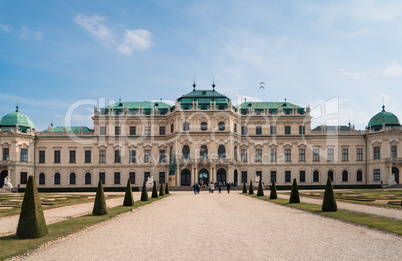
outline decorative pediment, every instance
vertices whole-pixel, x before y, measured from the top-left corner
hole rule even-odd
[[[0,129],[0,136],[15,136],[15,133],[11,131],[6,129],[2,129],[1,131]]]
[[[388,130],[385,132],[388,134],[402,134],[402,129],[400,128],[392,128]]]

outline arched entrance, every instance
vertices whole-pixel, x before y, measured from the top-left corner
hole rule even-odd
[[[217,182],[221,182],[222,183],[226,182],[226,170],[222,168],[220,168],[219,170],[218,168],[217,175]]]
[[[204,168],[199,171],[199,176],[198,174],[199,180],[198,182],[201,184],[205,184],[206,186],[209,182],[209,172],[208,170]]]
[[[183,169],[181,172],[181,186],[190,186],[191,184],[191,173],[189,169]]]
[[[234,184],[238,184],[238,172],[236,168],[234,171]]]
[[[0,174],[0,187],[1,189],[4,185],[4,180],[7,176],[8,178],[8,172],[7,170],[3,170]]]
[[[392,167],[392,174],[396,175],[395,176],[395,181],[398,185],[400,183],[399,180],[400,182],[399,177],[399,169],[396,167]]]

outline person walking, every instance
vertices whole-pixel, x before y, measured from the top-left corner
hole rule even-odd
[[[226,184],[228,195],[230,193],[230,189],[231,187],[230,183],[228,183]]]
[[[193,186],[194,194],[195,194],[199,193],[198,188],[198,186],[196,182]]]
[[[222,189],[222,184],[220,181],[218,184],[218,190],[220,194]]]
[[[210,193],[213,193],[214,191],[214,184],[211,180],[211,184],[210,182],[209,187]]]

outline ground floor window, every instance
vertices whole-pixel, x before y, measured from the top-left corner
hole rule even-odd
[[[55,173],[54,178],[54,183],[55,185],[59,185],[60,183],[60,174],[59,173]]]
[[[271,183],[274,182],[276,182],[276,177],[277,179],[276,175],[276,171],[271,171],[270,174]]]
[[[380,181],[381,175],[381,170],[379,169],[374,169],[374,181]]]
[[[356,180],[357,182],[362,181],[363,181],[363,174],[361,170],[358,170],[356,174]]]
[[[328,172],[328,176],[330,179],[332,183],[334,180],[334,174],[332,170],[331,170],[329,171]]]
[[[129,172],[129,176],[130,182],[131,184],[135,184],[136,178],[135,172]]]
[[[242,171],[241,173],[242,183],[247,183],[248,179],[247,175],[248,177],[247,171]]]
[[[76,184],[76,174],[75,173],[71,173],[70,176],[70,185],[72,185]]]
[[[120,184],[121,180],[120,172],[115,172],[114,175],[114,184]]]
[[[301,182],[305,182],[305,177],[306,177],[304,169],[303,171],[300,171],[299,174],[299,181]]]
[[[347,182],[348,180],[348,171],[344,170],[342,173],[342,180],[343,182]]]
[[[27,172],[21,172],[20,175],[20,184],[27,184],[28,174]]]
[[[291,171],[285,171],[285,182],[291,182]]]
[[[159,172],[159,183],[166,183],[166,176],[165,172]]]
[[[313,174],[313,182],[319,182],[319,172],[318,171],[314,171]]]
[[[39,176],[39,184],[41,185],[45,185],[45,179],[46,177],[44,173],[40,173]]]
[[[99,181],[103,184],[105,184],[105,172],[100,172],[99,175]]]
[[[91,184],[91,174],[90,173],[86,173],[85,176],[85,184]]]
[[[149,172],[144,172],[144,181],[147,182],[148,180],[149,177],[150,179],[151,173]]]

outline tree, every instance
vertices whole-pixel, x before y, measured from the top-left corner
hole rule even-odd
[[[130,179],[128,179],[127,184],[125,195],[124,199],[123,206],[134,206],[134,201],[133,197],[131,184]]]
[[[162,184],[161,182],[160,187],[159,196],[164,196],[163,182]]]
[[[244,182],[243,185],[243,189],[242,193],[245,193],[246,195],[247,191],[246,182]]]
[[[270,193],[270,199],[276,199],[278,198],[277,193],[276,184],[275,186],[275,181],[273,181],[271,186]]]
[[[36,185],[35,180],[33,176],[29,176],[25,191],[24,197],[19,218],[17,229],[17,237],[24,239],[40,238],[46,236],[48,233],[48,231],[45,219],[40,200]]]
[[[165,193],[166,195],[171,194],[169,192],[168,181],[165,186]]]
[[[108,214],[108,212],[106,204],[104,192],[103,185],[101,181],[99,181],[96,194],[93,210],[92,214],[95,215],[104,215]]]
[[[261,177],[259,180],[257,195],[257,196],[261,197],[259,196],[264,196],[263,185],[262,187]]]
[[[154,181],[152,193],[151,198],[158,198],[158,194],[157,190],[156,181]]]
[[[323,202],[322,207],[322,211],[326,212],[333,211],[337,211],[337,206],[335,197],[332,184],[330,178],[328,177],[325,190]]]
[[[143,186],[141,194],[141,201],[147,201],[149,200],[148,195],[146,184],[145,180],[143,183]]]
[[[297,183],[295,178],[293,181],[291,193],[289,201],[289,203],[300,203],[300,199],[298,189]]]
[[[252,194],[253,196],[254,192],[253,185],[251,179],[250,181],[249,194]]]

